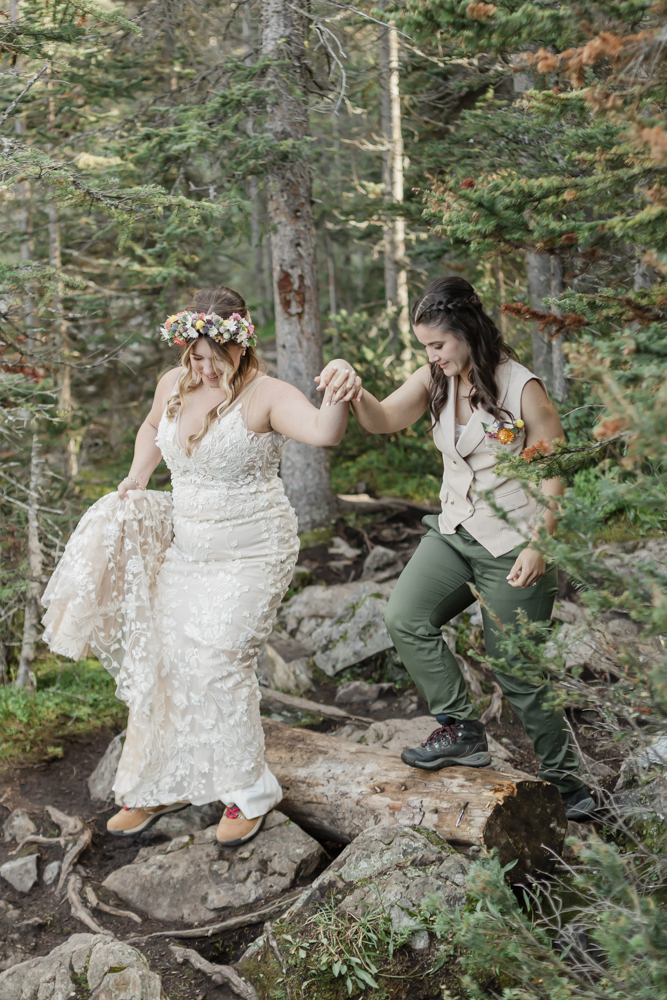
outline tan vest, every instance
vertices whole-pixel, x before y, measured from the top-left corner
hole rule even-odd
[[[495,471],[500,453],[518,454],[525,446],[525,431],[521,431],[509,445],[501,445],[496,439],[492,442],[487,439],[484,424],[492,425],[496,419],[482,408],[474,410],[459,439],[455,442],[456,416],[456,378],[450,377],[447,403],[433,429],[434,442],[443,455],[444,469],[441,493],[442,512],[439,516],[439,530],[444,534],[453,534],[460,524],[496,558],[529,541],[537,509],[537,502],[525,492],[518,481],[501,477]],[[521,418],[521,395],[525,384],[537,376],[512,359],[501,363],[496,370],[499,404],[516,420]],[[496,504],[508,513],[509,522],[498,517],[484,498],[484,493],[493,489]]]

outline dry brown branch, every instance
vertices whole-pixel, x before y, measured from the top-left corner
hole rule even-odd
[[[209,976],[215,984],[228,986],[236,995],[246,1000],[259,1000],[258,994],[252,985],[244,981],[231,966],[219,965],[209,962],[192,949],[174,945],[170,945],[170,950],[179,965],[187,961],[195,970],[200,971]]]
[[[113,932],[102,927],[95,921],[92,915],[84,906],[80,897],[79,892],[82,886],[82,880],[80,876],[72,874],[69,879],[67,885],[67,897],[70,903],[72,915],[83,923],[96,933],[111,937],[115,936]]]
[[[61,831],[61,836],[71,837],[81,832],[84,827],[83,821],[77,816],[71,816],[63,813],[51,805],[46,805],[45,810],[56,825],[60,827]]]
[[[491,702],[480,718],[480,722],[485,725],[494,719],[500,721],[502,712],[502,690],[500,686],[497,682],[493,681],[492,684],[493,690]]]
[[[234,929],[264,922],[267,916],[273,916],[293,903],[302,893],[302,888],[259,910],[229,918],[224,921],[202,927],[195,927],[182,930],[176,929],[135,936],[126,939],[127,943],[140,943],[152,938],[163,937],[170,937],[184,939],[193,939],[209,937],[215,934]]]
[[[142,918],[132,911],[120,909],[109,905],[99,900],[90,886],[85,887],[85,893],[89,903],[94,910],[96,908],[111,915],[128,918],[138,923],[142,923]]]
[[[48,845],[58,844],[59,846],[64,847],[66,843],[66,838],[62,837],[47,837],[35,834],[24,837],[19,843],[16,849],[8,853],[11,855],[17,854],[26,844],[32,843]]]
[[[288,694],[272,689],[260,688],[262,702],[265,707],[272,702],[277,703],[278,707],[284,707],[298,709],[312,714],[315,713],[327,718],[340,719],[350,719],[368,724],[373,723],[372,719],[351,714],[337,707],[324,704]]]

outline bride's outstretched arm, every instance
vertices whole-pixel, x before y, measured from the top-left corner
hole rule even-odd
[[[160,462],[162,455],[155,442],[157,428],[168,398],[172,390],[181,369],[176,369],[167,373],[158,384],[151,410],[139,429],[135,442],[134,457],[127,477],[122,480],[118,487],[118,492],[121,499],[126,499],[129,491],[139,488],[145,488],[153,472]]]
[[[273,430],[297,441],[316,446],[331,446],[340,443],[344,435],[349,415],[349,399],[358,395],[360,380],[352,374],[345,392],[338,392],[334,406],[334,393],[331,386],[325,391],[320,408],[315,407],[300,390],[288,383],[277,379],[269,379],[261,402],[267,407],[268,426]]]

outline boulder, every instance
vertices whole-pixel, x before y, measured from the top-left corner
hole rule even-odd
[[[5,862],[0,868],[0,876],[8,882],[17,892],[28,893],[38,880],[37,867],[38,854],[34,853]]]
[[[659,772],[667,769],[667,735],[662,735],[655,740],[642,750],[630,756],[623,761],[614,791],[619,792],[631,787],[647,777],[650,771]]]
[[[335,700],[335,704],[369,704],[376,701],[379,697],[392,689],[393,683],[368,683],[364,681],[352,681],[340,685],[336,693]]]
[[[15,965],[0,975],[0,997],[4,1000],[64,1000],[80,995],[79,988],[85,984],[96,1000],[163,1000],[161,977],[150,969],[144,956],[135,948],[106,936],[87,933],[73,935],[47,955],[27,960]]]
[[[271,689],[299,695],[303,694],[314,686],[312,670],[307,658],[301,658],[288,662],[268,643],[259,657],[257,671],[260,684],[264,683]]]
[[[382,597],[364,596],[352,603],[337,618],[323,624],[312,633],[311,640],[316,651],[314,658],[315,664],[329,676],[333,676],[340,671],[373,655],[384,651],[393,647],[393,641],[384,623],[384,613],[388,602]]]
[[[26,837],[37,832],[37,828],[26,810],[19,808],[13,810],[3,824],[2,830],[4,843],[14,842],[18,843]]]
[[[402,560],[395,551],[378,544],[372,550],[364,561],[361,577],[361,581],[380,581],[398,576],[402,570],[404,565]]]
[[[108,802],[112,795],[112,789],[122,750],[126,732],[125,730],[111,740],[104,754],[93,771],[87,779],[87,783],[91,800],[95,802]]]
[[[262,831],[249,844],[238,847],[224,847],[217,842],[215,825],[189,838],[178,838],[178,845],[160,845],[142,851],[134,863],[112,872],[102,884],[114,892],[133,909],[137,909],[160,921],[190,923],[211,921],[219,917],[222,911],[246,906],[291,888],[298,879],[306,877],[316,869],[324,855],[321,846],[279,811],[272,811]]]
[[[458,853],[437,835],[418,829],[381,825],[363,831],[314,882],[273,927],[270,939],[266,932],[249,947],[238,963],[239,972],[257,986],[262,1000],[270,995],[263,983],[272,980],[272,973],[287,976],[287,985],[296,987],[299,967],[291,963],[283,973],[277,969],[276,953],[291,956],[303,941],[311,957],[318,944],[312,939],[317,911],[321,909],[329,927],[333,908],[349,927],[350,935],[359,933],[360,921],[379,912],[387,916],[399,941],[407,939],[409,947],[420,953],[433,946],[434,953],[438,945],[429,932],[427,921],[420,918],[420,908],[429,896],[448,909],[464,906],[467,898],[467,879],[471,861]],[[346,940],[344,927],[337,929],[338,940]]]
[[[165,835],[174,838],[194,834],[218,823],[222,816],[225,806],[220,802],[214,802],[199,806],[191,805],[179,812],[165,815],[156,822],[150,832]]]
[[[25,953],[21,945],[22,934],[16,929],[16,925],[21,919],[21,911],[4,900],[0,898],[0,972],[10,968],[25,959]]]
[[[370,582],[351,582],[351,583],[328,586],[309,586],[294,596],[279,609],[278,619],[288,633],[294,633],[304,618],[319,618],[318,625],[324,619],[332,619],[338,617],[348,605],[357,603],[370,594],[379,594],[387,600],[393,588],[387,584],[374,584]]]

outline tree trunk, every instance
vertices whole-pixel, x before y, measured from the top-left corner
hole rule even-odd
[[[392,25],[379,29],[379,65],[381,125],[383,136],[383,170],[384,200],[387,205],[394,206],[403,203],[404,193],[403,162],[404,157],[401,118],[398,42],[398,33]],[[410,332],[404,219],[392,214],[387,217],[384,239],[385,300],[397,310],[395,348],[410,351]]]
[[[565,373],[565,357],[563,349],[564,337],[563,333],[557,333],[551,339],[552,361],[553,393],[558,402],[564,402],[567,397],[568,389]],[[551,289],[550,294],[552,299],[560,298],[564,288],[562,262],[557,256],[553,255],[550,260],[551,272]],[[558,306],[552,304],[551,310],[559,316],[561,311]]]
[[[38,436],[33,434],[32,442],[28,520],[28,545],[30,580],[26,593],[22,642],[18,669],[14,686],[35,689],[31,670],[35,655],[35,647],[39,637],[40,605],[39,601],[42,591],[43,559],[39,533],[38,511],[39,497],[43,466]]]
[[[314,378],[322,368],[321,332],[318,295],[315,228],[312,211],[310,169],[302,154],[291,157],[281,155],[273,158],[268,165],[268,213],[272,225],[273,287],[275,310],[278,376],[301,390],[316,405],[320,406]],[[262,27],[262,55],[268,59],[287,62],[288,66],[272,67],[265,82],[270,97],[270,112],[267,128],[278,141],[300,142],[308,133],[308,105],[304,90],[306,56],[304,43],[307,21],[287,0],[266,0],[261,5]],[[326,524],[335,517],[335,504],[330,484],[328,456],[325,450],[291,441],[286,447],[281,467],[281,473],[288,496],[297,513],[301,532]]]
[[[561,851],[567,824],[560,794],[553,785],[534,779],[510,777],[491,770],[453,767],[437,772],[426,772],[403,765],[397,752],[351,743],[301,728],[295,728],[264,718],[267,763],[282,785],[284,797],[279,808],[300,825],[324,836],[347,844],[367,827],[385,823],[432,828],[449,842],[497,848],[502,865],[518,859],[513,876],[548,867],[553,859],[549,852]]]

